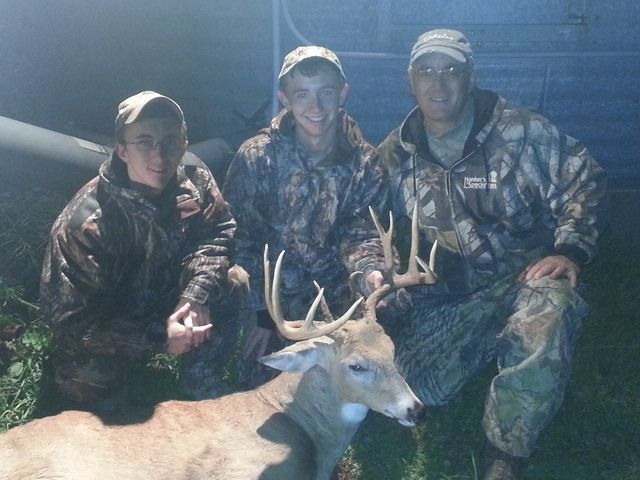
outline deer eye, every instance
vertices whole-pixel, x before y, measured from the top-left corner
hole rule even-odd
[[[354,363],[356,364],[350,364],[349,367],[350,370],[357,373],[362,373],[366,371],[368,369],[360,364]]]

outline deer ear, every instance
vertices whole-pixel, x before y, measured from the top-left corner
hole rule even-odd
[[[325,353],[330,349],[334,342],[331,338],[325,336],[297,342],[279,351],[261,358],[258,360],[263,364],[278,370],[294,373],[302,373],[321,363]]]

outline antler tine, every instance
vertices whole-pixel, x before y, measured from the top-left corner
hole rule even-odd
[[[330,310],[328,305],[324,296],[322,296],[321,300],[319,305],[322,319],[326,321],[327,319],[334,320]],[[317,292],[324,291],[316,281],[312,281],[315,287]]]
[[[431,272],[434,272],[435,266],[435,260],[436,252],[438,245],[438,240],[436,239],[433,244],[430,252],[429,265],[429,270],[431,270]]]
[[[274,318],[274,314],[270,299],[271,299],[270,271],[270,263],[268,254],[269,250],[268,244],[265,244],[263,259],[264,281],[264,294],[265,304],[269,313],[271,318]]]
[[[280,303],[279,291],[280,289],[280,273],[283,259],[285,251],[283,249],[280,253],[277,259],[274,271],[273,285],[271,291],[271,302],[272,306],[273,314],[272,318],[280,331],[280,325],[285,325]]]
[[[268,246],[265,246],[264,257],[263,262],[264,266],[265,286],[265,302],[270,315],[280,333],[283,337],[293,341],[305,340],[325,335],[339,328],[348,321],[362,300],[362,297],[353,303],[346,313],[336,320],[319,327],[312,322],[319,304],[323,304],[322,308],[328,312],[328,308],[324,299],[324,291],[321,287],[305,318],[304,323],[301,327],[292,326],[290,322],[284,319],[279,298],[280,274],[284,254],[283,250],[279,255],[275,266],[272,285],[270,280],[270,263],[268,257]]]
[[[434,280],[430,283],[434,283],[437,281],[437,277],[433,271],[435,264],[435,256],[437,248],[438,242],[436,239],[433,244],[431,249],[430,256],[429,265],[426,264],[420,257],[416,256],[415,259],[417,262],[425,272],[426,275],[432,275]]]
[[[419,246],[418,227],[418,208],[416,203],[413,210],[411,229],[411,240],[410,253],[408,261],[408,266],[407,273],[418,273],[418,250]]]
[[[379,235],[383,246],[384,260],[384,266],[385,272],[394,272],[394,264],[392,244],[393,226],[393,216],[390,210],[389,214],[389,230],[385,231],[379,221],[378,217],[372,207],[369,205],[369,211]]]

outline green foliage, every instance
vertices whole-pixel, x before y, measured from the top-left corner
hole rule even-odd
[[[4,366],[4,373],[0,375],[0,431],[25,422],[30,419],[37,406],[45,361],[48,357],[51,346],[51,336],[40,317],[38,307],[23,299],[21,290],[15,287],[9,288],[0,283],[0,329],[9,329],[17,332],[16,337],[0,343],[4,354],[0,366]]]
[[[38,284],[45,245],[52,223],[65,204],[65,198],[60,195],[33,188],[25,190],[9,190],[0,194],[0,279],[4,279],[7,284],[10,280],[12,285],[20,285],[27,298],[34,298],[37,293]]]

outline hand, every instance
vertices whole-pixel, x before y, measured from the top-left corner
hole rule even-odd
[[[551,255],[543,258],[535,263],[528,266],[526,270],[526,280],[539,279],[546,276],[552,279],[557,279],[563,277],[568,279],[572,287],[575,288],[577,284],[577,280],[580,273],[580,267],[566,256],[560,255]]]
[[[266,328],[254,326],[248,334],[243,352],[243,358],[245,359],[262,357],[265,353],[272,336],[274,332]]]
[[[211,318],[209,307],[206,305],[202,305],[196,302],[190,302],[183,298],[181,298],[174,311],[176,311],[186,304],[189,304],[189,310],[192,315],[193,313],[193,324],[197,326],[201,326],[206,325],[212,323]]]
[[[167,320],[167,343],[166,350],[168,354],[180,355],[185,353],[199,345],[210,336],[212,328],[212,324],[194,326],[194,316],[198,315],[191,310],[190,303],[181,301],[177,308]]]
[[[373,291],[383,286],[384,284],[384,278],[381,272],[376,269],[368,274],[367,279],[367,284],[370,290]]]
[[[181,299],[176,308],[176,310],[180,309],[183,305],[188,304],[190,305],[188,315],[190,315],[194,326],[205,326],[213,323],[212,322],[209,306],[205,305],[202,305],[196,302],[189,302],[185,299]],[[204,333],[199,330],[194,330],[193,343],[196,348],[209,338],[212,331],[211,329],[207,329]]]
[[[376,269],[368,274],[367,279],[367,284],[369,292],[370,293],[376,290],[381,287],[385,284],[384,278],[381,272]],[[387,306],[390,299],[390,295],[388,295],[380,300],[376,306],[376,308],[382,308]]]

